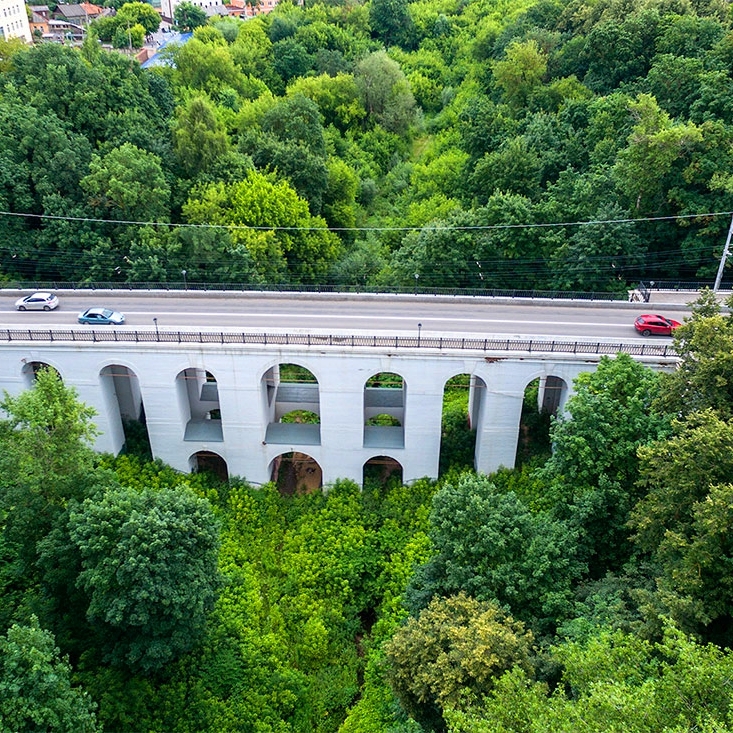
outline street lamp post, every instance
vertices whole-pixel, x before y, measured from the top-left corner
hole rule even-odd
[[[415,276],[415,288],[414,292],[416,296],[417,293],[418,283],[419,277],[419,273],[415,273],[414,278]]]
[[[156,332],[156,338],[159,338],[158,321],[157,317],[153,317],[153,319],[152,319],[154,323]]]
[[[417,342],[418,348],[420,347],[421,339],[421,332],[422,324],[420,323],[418,323],[418,344]]]
[[[186,279],[187,271],[188,270],[184,269],[181,271],[183,278],[184,290],[187,290],[187,281]]]

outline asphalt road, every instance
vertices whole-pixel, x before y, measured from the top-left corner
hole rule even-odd
[[[559,301],[526,301],[480,298],[475,299],[425,296],[350,296],[346,297],[282,294],[228,293],[224,295],[181,293],[84,292],[58,293],[61,307],[51,312],[19,312],[14,309],[18,291],[0,291],[0,328],[92,328],[77,324],[78,313],[91,306],[105,306],[125,313],[126,325],[117,328],[147,330],[157,327],[161,330],[180,330],[363,334],[416,334],[419,329],[424,336],[447,335],[518,338],[531,337],[582,340],[629,340],[641,338],[632,327],[635,317],[641,313],[662,312],[678,319],[684,318],[685,303],[652,304],[617,302],[586,303]]]

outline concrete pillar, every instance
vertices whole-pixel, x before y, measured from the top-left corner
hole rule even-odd
[[[440,362],[433,362],[432,367],[412,362],[406,373],[407,388],[405,412],[405,445],[404,454],[400,461],[403,467],[403,481],[409,483],[423,477],[437,478],[438,474],[441,434],[444,380],[441,373]]]
[[[480,375],[485,384],[484,395],[480,402],[476,441],[475,464],[476,470],[483,473],[491,473],[502,467],[513,468],[515,463],[525,386],[531,378],[528,368],[516,364],[506,363],[492,364],[490,371],[482,371]]]

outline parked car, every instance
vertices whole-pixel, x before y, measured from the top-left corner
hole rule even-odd
[[[125,317],[122,313],[101,307],[92,307],[79,314],[78,321],[80,324],[121,325],[125,323]]]
[[[47,292],[37,292],[19,299],[15,303],[16,309],[20,311],[33,310],[38,310],[49,311],[58,307],[59,303],[58,297],[54,294]]]
[[[657,335],[670,336],[675,329],[679,327],[681,323],[675,320],[656,314],[642,314],[635,321],[635,328],[642,336]]]

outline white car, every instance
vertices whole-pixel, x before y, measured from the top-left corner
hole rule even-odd
[[[17,300],[15,304],[16,309],[20,311],[33,310],[38,310],[49,311],[58,307],[59,301],[56,295],[48,292],[37,292]]]

